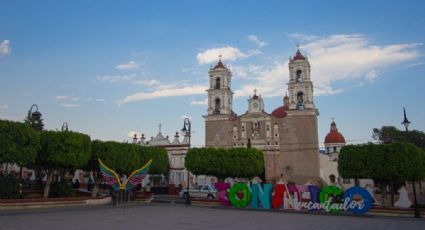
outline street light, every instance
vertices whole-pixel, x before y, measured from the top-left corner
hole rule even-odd
[[[28,110],[28,115],[27,119],[29,124],[37,131],[41,131],[42,128],[41,119],[42,114],[38,111],[38,106],[37,104],[33,104],[30,108],[29,112]],[[34,106],[36,110],[33,113],[33,110]]]
[[[191,138],[191,123],[189,119],[190,118],[185,118],[183,127],[181,131],[185,133],[185,135],[188,135],[189,144],[188,151],[190,150]],[[186,205],[191,205],[190,195],[189,188],[189,171],[186,167],[187,173],[187,190],[186,201]],[[187,157],[187,154],[186,155]]]
[[[61,131],[68,131],[68,123],[67,122],[63,122],[61,129]]]
[[[417,201],[416,190],[415,181],[412,181],[414,197],[414,217],[416,218],[420,218],[420,213],[418,209],[418,205]],[[407,119],[405,107],[403,107],[404,113],[404,119],[402,123],[400,124],[403,124],[405,128],[406,133],[406,137],[407,139],[408,130],[408,126],[412,123]]]
[[[412,123],[407,119],[405,107],[403,107],[404,113],[404,119],[402,123],[400,124],[403,124],[405,126],[406,134],[408,131],[408,126]]]

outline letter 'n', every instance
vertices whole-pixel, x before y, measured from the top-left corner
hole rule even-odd
[[[259,184],[252,184],[251,187],[252,197],[251,206],[254,208],[258,208],[258,200],[260,200],[261,206],[264,209],[270,209],[271,204],[270,200],[272,188],[272,185],[270,184],[264,184],[262,189]]]

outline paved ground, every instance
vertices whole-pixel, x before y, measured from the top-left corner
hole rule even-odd
[[[38,230],[55,229],[64,230],[71,229],[76,230],[85,229],[96,230],[147,229],[151,230],[160,229],[241,229],[245,230],[254,229],[312,229],[316,230],[323,229],[376,229],[424,229],[425,219],[404,218],[396,217],[361,217],[321,215],[264,211],[227,209],[164,204],[145,204],[147,205],[130,206],[123,208],[119,208],[108,206],[80,207],[76,208],[48,209],[21,211],[14,211],[0,212],[0,229],[15,230],[23,229]]]

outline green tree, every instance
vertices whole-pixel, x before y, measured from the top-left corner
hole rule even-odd
[[[264,168],[264,158],[262,152],[254,148],[234,148],[230,149],[218,148],[193,148],[188,153],[185,159],[185,167],[195,175],[204,175],[215,176],[221,180],[225,179],[227,177],[236,177],[249,178],[263,174]]]
[[[167,152],[164,148],[139,146],[140,156],[140,167],[141,167],[145,164],[151,159],[153,160],[152,166],[151,166],[150,170],[150,174],[159,174],[163,175],[167,174],[168,169],[169,165],[168,153]]]
[[[129,175],[133,170],[138,169],[141,165],[140,158],[141,146],[133,144],[123,143],[116,142],[112,141],[103,142],[99,140],[92,141],[92,157],[88,162],[85,168],[86,170],[93,171],[93,174],[95,181],[92,193],[92,197],[95,197],[97,194],[99,183],[102,178],[99,169],[98,159],[101,159],[103,163],[115,171],[120,174],[125,174]]]
[[[40,139],[39,134],[32,129],[28,125],[23,123],[4,120],[0,120],[0,163],[15,163],[22,167],[34,162],[40,147]]]
[[[344,178],[351,178],[355,179],[356,186],[358,183],[358,179],[368,178],[368,169],[366,166],[368,154],[366,145],[348,145],[343,147],[342,147],[339,155],[338,166],[338,171],[340,175]]]
[[[44,197],[47,198],[49,193],[50,185],[55,170],[63,172],[66,170],[80,168],[84,167],[90,159],[92,153],[91,148],[91,141],[89,136],[85,134],[69,131],[61,132],[63,131],[43,131],[41,134],[41,150],[39,153],[38,162],[46,168],[49,172],[44,192]]]
[[[374,127],[373,132],[373,138],[377,140],[381,143],[386,144],[398,142],[403,142],[401,143],[407,142],[411,143],[425,150],[425,133],[417,130],[408,131],[400,130],[392,126],[383,126],[383,127],[379,129]]]

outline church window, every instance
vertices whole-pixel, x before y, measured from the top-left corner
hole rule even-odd
[[[220,114],[220,99],[218,98],[216,98],[215,103],[215,107],[214,114]]]
[[[333,151],[336,152],[337,152],[337,147],[333,147]]]
[[[303,80],[303,75],[301,70],[297,70],[296,73],[296,82],[302,82]]]
[[[303,92],[298,92],[297,95],[297,108],[300,109],[304,109],[304,96]]]
[[[216,89],[220,89],[220,79],[219,76],[216,80],[216,85],[215,83],[216,88],[215,86]]]

